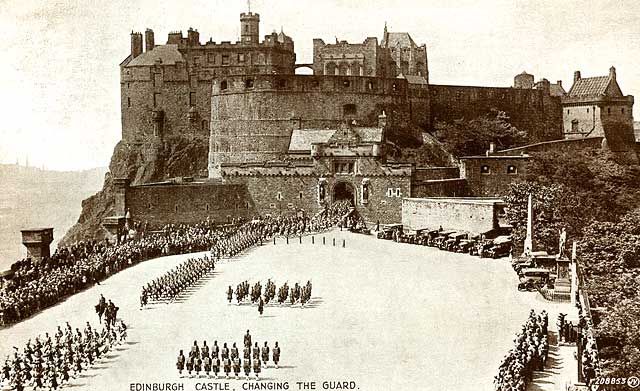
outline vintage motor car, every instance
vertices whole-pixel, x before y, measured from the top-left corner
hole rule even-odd
[[[487,251],[487,256],[496,259],[510,254],[512,246],[512,241],[510,236],[499,236],[498,238],[494,239],[493,244]]]
[[[519,275],[519,279],[518,290],[534,290],[539,287],[541,287],[548,283],[550,279],[550,270],[542,268],[527,268],[522,270]]]
[[[455,249],[456,252],[464,253],[468,253],[471,254],[471,252],[476,246],[476,240],[472,239],[462,239],[458,244]]]

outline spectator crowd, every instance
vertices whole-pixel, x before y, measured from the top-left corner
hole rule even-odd
[[[514,348],[510,350],[501,363],[498,374],[494,379],[494,383],[496,391],[525,391],[528,383],[532,381],[534,371],[539,371],[543,370],[548,354],[549,346],[547,338],[548,324],[548,314],[544,310],[537,316],[535,310],[531,310],[529,316],[520,333],[517,334],[514,340]]]

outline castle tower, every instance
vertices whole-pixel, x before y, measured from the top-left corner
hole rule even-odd
[[[521,89],[533,89],[534,85],[534,75],[531,75],[524,71],[522,73],[515,76],[514,79],[514,88]]]
[[[240,16],[241,26],[241,43],[249,45],[257,45],[259,42],[259,25],[260,19],[259,14],[250,12],[246,13],[242,13]]]
[[[132,30],[131,37],[131,54],[132,60],[141,54],[142,54],[143,48],[143,38],[142,33],[138,32],[133,32]]]

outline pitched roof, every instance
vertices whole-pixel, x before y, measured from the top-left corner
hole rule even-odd
[[[425,77],[416,75],[400,75],[399,78],[405,78],[409,84],[414,84],[427,85],[428,83]]]
[[[550,95],[553,96],[562,96],[566,95],[566,91],[564,89],[561,84],[550,84]]]
[[[381,42],[381,47],[398,47],[396,46],[405,47],[415,47],[417,46],[409,34],[405,32],[397,32],[399,33],[388,32]]]
[[[598,76],[600,77],[581,78],[576,81],[571,88],[569,92],[569,96],[573,97],[594,96],[604,95],[610,82],[610,76]]]
[[[316,143],[326,143],[331,137],[335,133],[335,129],[294,129],[291,136],[289,147],[289,151],[311,151],[311,144]]]
[[[183,62],[185,61],[181,53],[179,52],[177,44],[169,44],[165,45],[160,45],[156,46],[150,51],[144,52],[128,63],[127,66],[147,66],[154,65],[158,60],[163,65],[174,65],[178,62]]]
[[[291,136],[289,147],[289,152],[302,152],[311,151],[311,144],[322,143],[329,143],[338,130],[335,129],[294,129]],[[361,143],[381,143],[383,140],[383,128],[365,127],[359,127],[357,128],[351,128]]]

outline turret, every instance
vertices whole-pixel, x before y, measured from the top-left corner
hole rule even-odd
[[[155,45],[154,34],[153,30],[147,28],[145,32],[145,51],[150,51],[154,49]]]
[[[259,14],[250,12],[246,13],[242,13],[240,16],[241,26],[241,42],[244,44],[258,45],[259,41],[259,25],[260,19]]]
[[[143,40],[142,33],[138,32],[133,32],[132,30],[131,37],[131,55],[132,59],[136,58],[138,56],[142,53],[143,49]]]
[[[612,66],[609,70],[609,77],[610,79],[615,81],[616,79],[616,70],[614,66]]]

